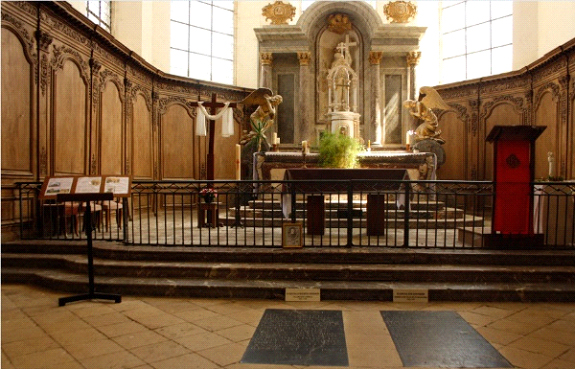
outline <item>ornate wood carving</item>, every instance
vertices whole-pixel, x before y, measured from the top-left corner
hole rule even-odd
[[[546,92],[551,92],[553,101],[557,103],[559,101],[560,95],[560,89],[559,85],[553,82],[550,82],[537,89],[537,91],[535,95],[534,104],[534,110],[537,110],[539,107],[539,105],[543,96]]]
[[[51,62],[52,68],[56,70],[62,68],[65,60],[68,59],[73,60],[79,67],[80,72],[83,79],[86,84],[89,84],[90,80],[90,67],[88,63],[83,58],[78,51],[67,46],[60,46],[54,45],[53,50],[53,57]]]
[[[53,29],[54,33],[59,32],[63,34],[71,39],[76,42],[88,48],[88,50],[91,46],[91,41],[85,36],[69,26],[68,24],[63,22],[56,18],[49,15],[45,12],[41,12],[41,16],[49,28]]]
[[[124,85],[122,81],[118,75],[109,69],[106,69],[100,73],[100,81],[99,92],[103,92],[107,82],[112,81],[117,87],[120,92],[120,99],[121,103],[124,103],[125,96],[124,93]]]
[[[195,106],[192,105],[192,102],[188,101],[186,98],[178,96],[174,96],[167,98],[160,98],[158,102],[158,112],[159,116],[164,115],[166,112],[169,106],[175,103],[179,104],[185,107],[190,117],[193,119],[196,117],[196,111]]]
[[[10,29],[20,40],[25,47],[23,49],[25,55],[29,62],[35,65],[37,62],[37,56],[35,44],[35,38],[31,36],[28,30],[20,20],[16,18],[11,14],[2,11],[1,15],[2,21],[2,26]]]
[[[40,86],[43,97],[45,95],[48,84],[49,69],[49,65],[48,58],[46,54],[43,54],[41,58],[40,67]]]
[[[271,53],[265,52],[261,52],[260,55],[260,61],[261,65],[270,66],[272,65],[273,61],[273,54]]]
[[[39,157],[39,167],[40,175],[43,176],[47,175],[47,161],[48,163],[47,152],[45,146],[42,146]]]
[[[271,24],[274,25],[288,24],[288,20],[292,20],[295,15],[296,8],[288,3],[284,3],[279,0],[272,4],[269,4],[262,8],[262,15],[266,17],[265,20],[271,20]]]
[[[412,51],[407,53],[407,64],[409,67],[413,67],[417,66],[420,60],[421,56],[421,52],[419,51]]]

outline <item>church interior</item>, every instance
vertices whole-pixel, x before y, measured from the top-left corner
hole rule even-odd
[[[403,367],[565,369],[575,368],[575,16],[575,1],[280,1],[13,1],[1,3],[2,27],[1,72],[2,368],[292,368],[339,367],[393,369]],[[325,165],[329,139],[348,145],[343,159],[353,159],[347,167]]]

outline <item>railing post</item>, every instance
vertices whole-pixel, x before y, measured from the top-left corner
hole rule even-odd
[[[296,187],[294,182],[291,182],[291,187],[290,185],[291,193],[291,222],[294,223],[296,222],[296,191],[295,187]],[[305,199],[305,194],[304,196],[304,201]]]
[[[410,226],[409,222],[410,216],[410,193],[411,183],[407,182],[408,183],[404,182],[405,191],[404,194],[405,198],[404,209],[404,247],[409,247],[409,232]]]
[[[353,212],[352,214],[353,208],[353,181],[349,180],[347,188],[347,198],[348,196],[347,203],[347,240],[346,247],[353,247]]]
[[[17,183],[19,203],[19,207],[20,225],[20,239],[23,239],[24,228],[23,227],[23,214],[22,195],[22,191],[21,184],[19,183]]]

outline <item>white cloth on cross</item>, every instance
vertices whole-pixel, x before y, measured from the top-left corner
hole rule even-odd
[[[196,135],[201,136],[206,136],[207,134],[206,123],[205,118],[212,120],[216,120],[223,117],[222,122],[222,137],[228,137],[234,135],[233,114],[233,110],[229,106],[230,102],[225,102],[223,107],[218,114],[214,115],[210,115],[206,110],[204,106],[202,101],[198,101],[197,114]]]

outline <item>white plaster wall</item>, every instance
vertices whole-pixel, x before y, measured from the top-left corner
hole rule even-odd
[[[415,20],[409,24],[421,27],[428,27],[420,42],[421,58],[419,64],[416,68],[416,90],[418,91],[420,86],[433,86],[439,84],[440,72],[440,62],[441,56],[440,51],[439,28],[439,5],[438,1],[417,1],[418,13]]]
[[[270,1],[238,1],[236,4],[236,23],[235,66],[235,85],[248,88],[258,88],[258,83],[259,55],[257,38],[253,29],[261,27],[266,24],[262,12],[262,8],[267,5]]]
[[[538,58],[544,55],[558,46],[563,44],[571,39],[575,38],[575,1],[539,1],[538,6],[539,23],[538,32],[538,47],[539,51],[537,57]]]
[[[514,51],[512,69],[516,70],[520,69],[531,63],[538,58],[539,54],[538,38],[539,34],[538,19],[538,10],[539,6],[538,2],[530,1],[515,1],[513,8],[513,47]]]

